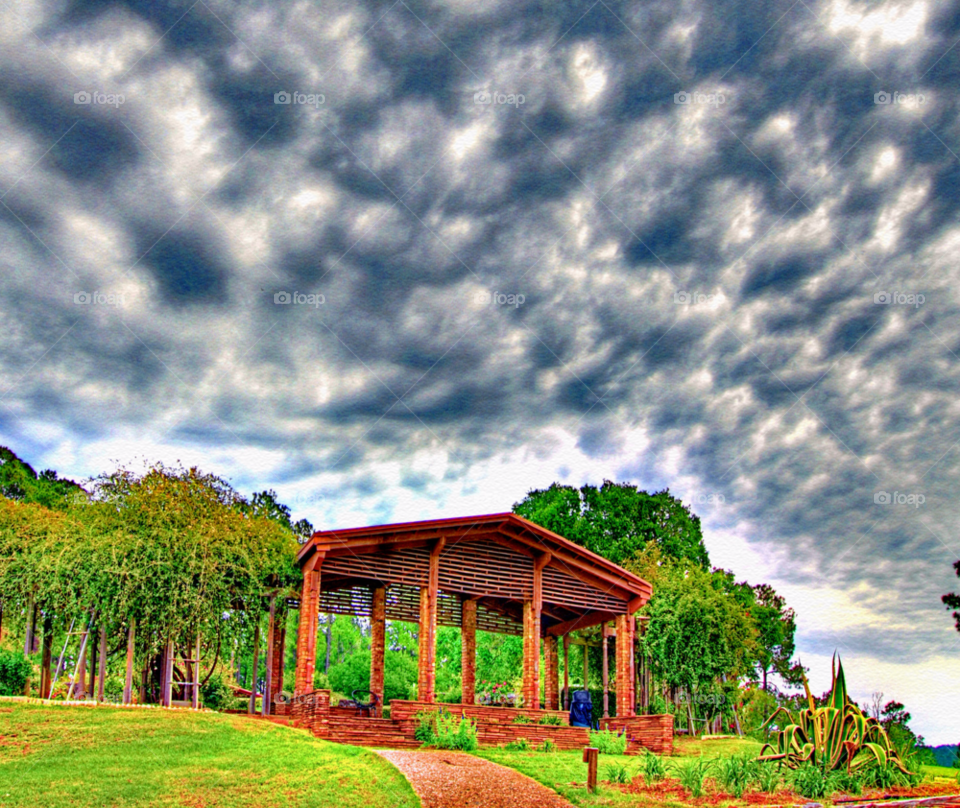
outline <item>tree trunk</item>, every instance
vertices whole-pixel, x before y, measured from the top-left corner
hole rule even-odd
[[[252,673],[250,687],[251,693],[248,708],[248,713],[252,715],[256,714],[256,700],[257,678],[259,659],[258,660],[259,650],[260,624],[258,613],[254,635],[253,646]]]
[[[135,619],[131,618],[128,628],[128,637],[125,682],[123,696],[123,704],[129,704],[132,700],[133,676],[135,641]]]

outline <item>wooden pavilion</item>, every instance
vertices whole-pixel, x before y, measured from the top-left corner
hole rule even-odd
[[[319,612],[366,616],[372,621],[371,691],[383,700],[385,625],[387,619],[419,623],[418,704],[435,704],[435,649],[437,626],[456,626],[462,630],[462,705],[475,705],[476,629],[522,636],[524,653],[522,694],[524,710],[560,710],[559,647],[568,648],[567,637],[573,631],[612,622],[615,626],[616,682],[616,721],[622,725],[635,717],[635,612],[648,601],[653,591],[650,583],[576,544],[513,513],[496,514],[316,532],[297,557],[303,573],[298,634],[294,710],[313,690]],[[541,672],[544,679],[544,702],[541,706]]]

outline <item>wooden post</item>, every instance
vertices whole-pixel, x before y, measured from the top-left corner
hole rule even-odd
[[[598,757],[599,752],[598,748],[586,747],[583,751],[583,762],[587,763],[588,768],[587,777],[587,788],[589,793],[595,793],[597,789],[597,779]]]
[[[260,616],[258,608],[257,614],[253,642],[252,675],[252,680],[250,686],[251,692],[248,709],[248,713],[252,715],[256,715],[256,697],[259,660]]]
[[[284,632],[283,628],[285,620],[286,611],[282,602],[276,613],[273,637],[273,644],[270,674],[271,678],[271,714],[273,710],[274,703],[280,696],[282,692],[282,677],[284,638]]]
[[[26,608],[24,646],[24,655],[27,656],[33,653],[34,637],[36,617],[36,605],[34,596],[32,594],[28,600]]]
[[[200,678],[201,674],[200,665],[201,640],[199,626],[198,628],[195,643],[195,647],[193,667],[193,678],[194,684],[192,690],[192,706],[195,710],[199,708],[200,684]]]
[[[285,608],[283,614],[283,619],[280,626],[280,639],[278,645],[279,651],[278,682],[276,692],[278,696],[283,692],[283,685],[285,673],[286,647],[287,619],[290,612]]]
[[[433,703],[435,699],[435,665],[437,610],[439,590],[439,559],[446,540],[442,538],[435,542],[430,554],[427,586],[420,589],[420,615],[418,645],[418,700]]]
[[[570,710],[570,695],[569,672],[569,635],[563,635],[563,642],[564,666],[564,710]]]
[[[123,704],[130,704],[132,700],[133,677],[135,642],[135,618],[131,618],[128,628],[126,668],[125,682],[123,694]]]
[[[166,707],[170,707],[172,702],[172,687],[174,660],[174,642],[170,638],[165,645],[163,672],[162,680],[163,684],[162,691],[162,705]]]
[[[314,690],[315,661],[321,576],[320,568],[323,556],[319,551],[306,562],[302,570],[303,576],[298,623],[296,672],[295,677],[295,695],[303,695]]]
[[[263,693],[261,703],[261,715],[265,717],[271,714],[272,684],[274,645],[276,602],[276,594],[271,594],[269,602],[269,611],[268,630],[266,646],[266,663]]]
[[[53,641],[52,618],[49,614],[44,617],[43,628],[43,635],[41,669],[40,698],[50,698],[52,685],[51,672],[52,646]]]
[[[73,684],[73,698],[80,699],[84,698],[86,694],[86,681],[87,661],[89,645],[89,625],[87,631],[82,638],[78,661]]]
[[[98,670],[98,675],[96,695],[97,701],[104,702],[105,692],[105,685],[107,661],[107,645],[106,626],[102,624],[100,634]]]
[[[603,702],[603,718],[609,718],[609,689],[608,666],[608,639],[607,622],[601,623],[602,641],[602,680]]]
[[[382,708],[384,704],[384,674],[386,633],[385,635],[386,605],[386,587],[378,586],[372,589],[371,642],[370,693],[377,698],[370,700],[375,702],[378,698],[382,716]]]

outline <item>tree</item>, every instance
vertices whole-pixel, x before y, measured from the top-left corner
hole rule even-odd
[[[787,607],[785,599],[781,596],[768,584],[759,584],[752,588],[756,599],[755,605],[750,610],[758,630],[758,666],[762,674],[762,684],[765,691],[768,686],[768,671],[773,670],[789,683],[800,684],[797,680],[791,660],[795,650],[795,639],[796,627],[794,610]]]
[[[950,593],[942,596],[942,601],[945,605],[947,609],[954,609],[952,616],[955,620],[957,630],[960,631],[960,594],[956,593]],[[953,565],[957,575],[960,578],[960,559]]]
[[[21,459],[9,448],[0,446],[0,496],[20,502],[37,504],[54,509],[65,509],[74,499],[86,497],[86,492],[75,482],[59,478],[56,471],[45,470],[37,474],[29,464]]]
[[[302,544],[309,541],[314,529],[311,523],[304,518],[293,523],[290,508],[278,501],[276,491],[270,489],[254,493],[249,502],[242,500],[239,506],[245,511],[277,522],[282,525],[297,538],[298,543]]]
[[[599,488],[586,484],[579,489],[554,483],[549,489],[530,491],[524,499],[513,507],[514,512],[616,563],[623,563],[645,548],[650,541],[655,542],[667,557],[687,559],[706,569],[709,563],[699,518],[666,490],[650,494],[628,483],[615,483],[607,480]]]

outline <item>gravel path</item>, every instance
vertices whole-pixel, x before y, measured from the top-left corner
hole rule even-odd
[[[513,770],[461,752],[433,751],[377,750],[379,754],[396,766],[408,780],[426,808],[572,808],[570,804],[554,792],[531,779]]]

